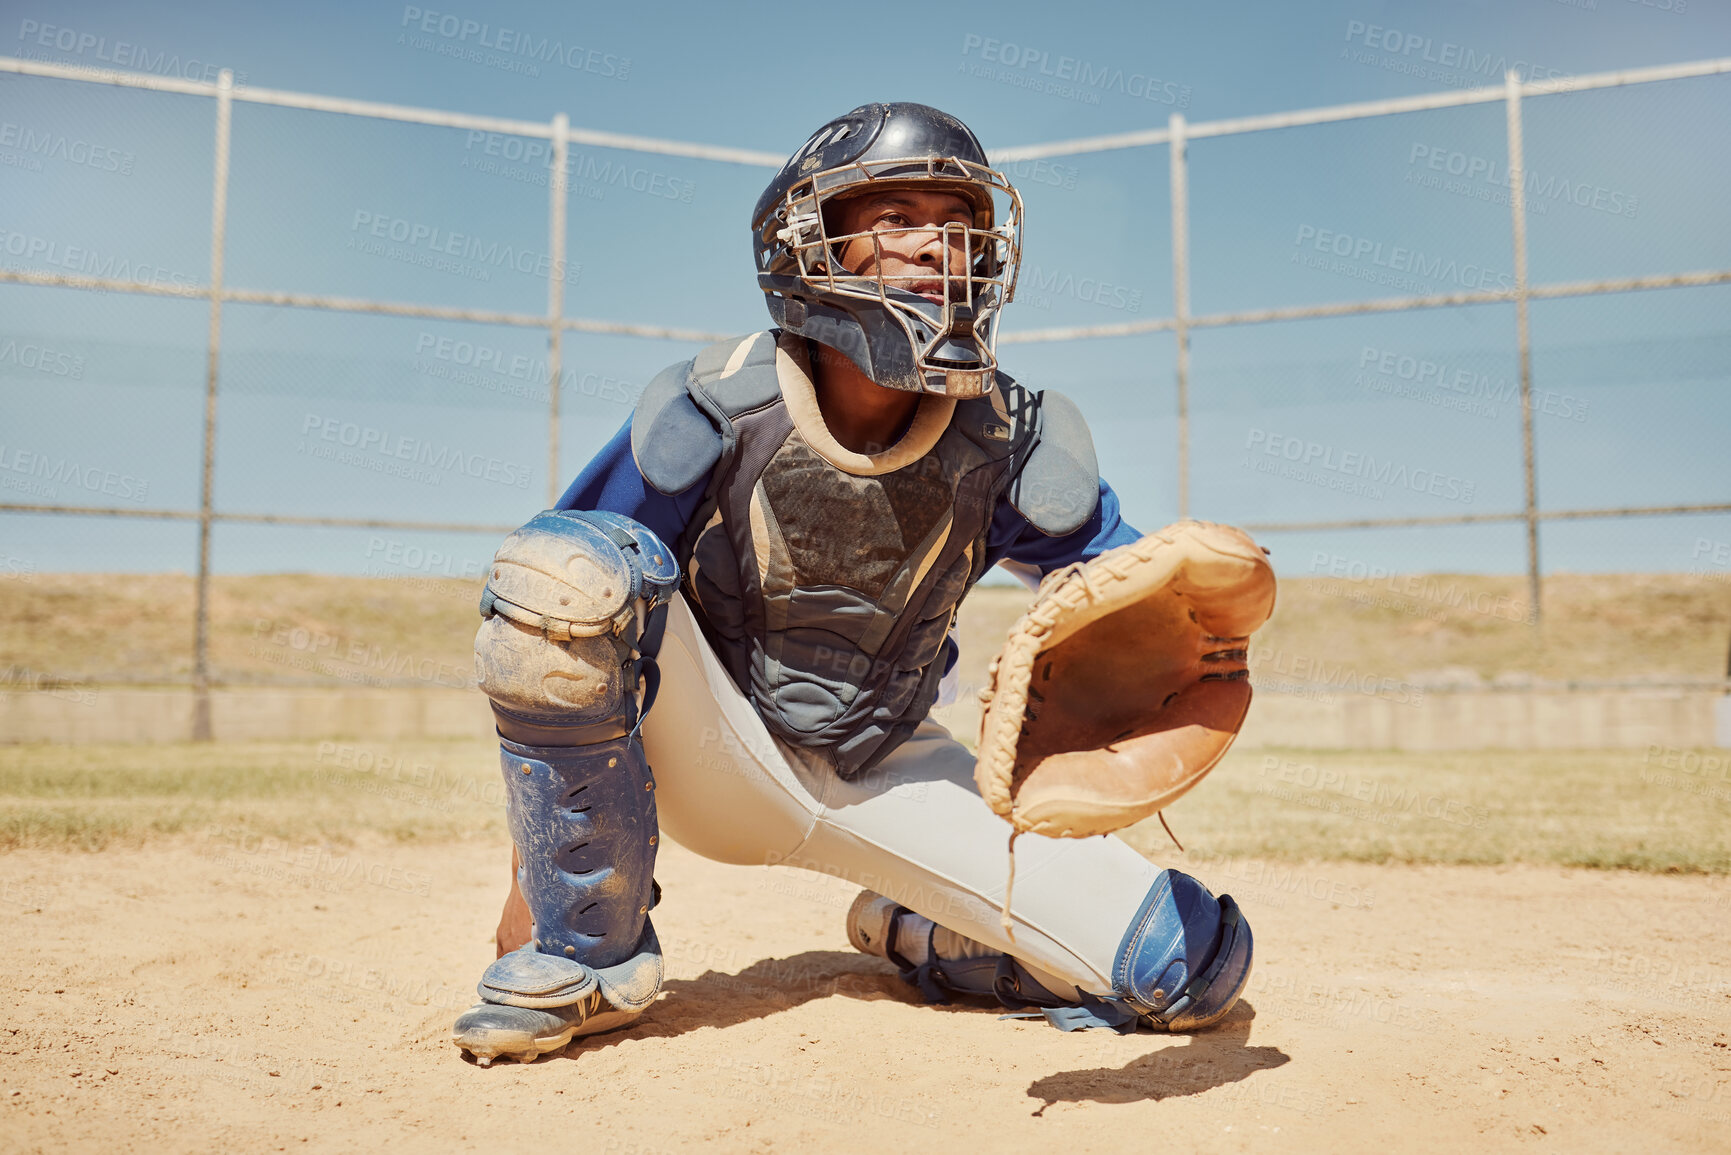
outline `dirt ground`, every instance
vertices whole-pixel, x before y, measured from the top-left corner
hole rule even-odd
[[[1238,895],[1256,932],[1256,969],[1242,1006],[1222,1028],[1195,1036],[1063,1034],[1041,1022],[1003,1021],[990,1006],[928,1007],[883,964],[848,948],[842,918],[854,889],[830,879],[783,870],[712,865],[670,845],[657,868],[667,896],[655,915],[671,972],[663,998],[637,1026],[532,1064],[481,1068],[461,1058],[446,1034],[487,960],[503,880],[504,842],[488,839],[412,847],[382,840],[338,853],[215,828],[199,838],[93,855],[24,850],[0,857],[0,965],[8,988],[0,1044],[0,1146],[8,1150],[493,1150],[527,1141],[587,1152],[758,1151],[1360,1151],[1548,1148],[1565,1151],[1731,1150],[1731,891],[1728,879],[1523,867],[1280,866],[1237,859],[1190,866],[1205,882]]]

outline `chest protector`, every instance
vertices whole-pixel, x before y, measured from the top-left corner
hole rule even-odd
[[[646,481],[665,494],[683,493],[708,477],[704,503],[678,545],[685,592],[718,655],[772,732],[795,746],[827,749],[842,776],[851,778],[875,764],[911,735],[934,703],[944,670],[939,657],[960,600],[985,571],[988,532],[999,501],[1006,498],[1038,529],[1055,537],[1075,531],[1091,518],[1099,494],[1092,442],[1075,404],[1057,393],[1032,394],[1001,373],[992,395],[956,402],[949,424],[926,455],[874,477],[857,475],[833,465],[803,438],[783,398],[776,358],[778,334],[773,331],[718,344],[660,374],[645,390],[633,419],[633,455]]]

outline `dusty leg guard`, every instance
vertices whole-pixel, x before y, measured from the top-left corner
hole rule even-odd
[[[1198,880],[1175,870],[1161,870],[1117,951],[1111,994],[1093,995],[981,943],[944,928],[881,896],[865,890],[848,913],[848,936],[858,950],[888,959],[930,1002],[945,1002],[950,992],[992,996],[1014,1011],[1032,1007],[1063,1031],[1102,1026],[1129,1033],[1141,1022],[1163,1032],[1204,1029],[1225,1017],[1246,987],[1251,966],[1252,940],[1249,927],[1231,896],[1214,897]]]
[[[483,1001],[456,1019],[452,1040],[484,1065],[503,1054],[525,1062],[564,1047],[572,1038],[621,1026],[636,1018],[657,997],[662,975],[660,948],[647,913],[654,904],[653,867],[658,836],[653,778],[637,736],[641,717],[650,708],[656,682],[652,661],[662,609],[677,579],[672,553],[643,526],[614,514],[547,511],[508,538],[496,556],[481,607],[485,620],[476,641],[477,673],[498,720],[510,828],[519,859],[517,883],[532,916],[532,939],[489,965],[477,989]]]

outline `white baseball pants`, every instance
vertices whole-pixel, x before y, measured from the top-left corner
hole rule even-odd
[[[1119,944],[1160,869],[1117,838],[1054,839],[1028,834],[1016,839],[1011,942],[1001,928],[999,910],[1007,878],[1009,825],[986,807],[973,783],[974,755],[929,718],[912,737],[870,772],[851,782],[840,779],[818,757],[774,739],[709,647],[681,595],[674,596],[659,657],[660,693],[641,730],[655,782],[661,831],[702,856],[726,863],[791,866],[835,876],[887,896],[949,930],[1019,959],[1048,988],[1068,998],[1067,985],[1095,995],[1112,994],[1111,974]]]

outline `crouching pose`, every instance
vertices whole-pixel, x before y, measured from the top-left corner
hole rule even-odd
[[[498,721],[516,875],[476,1006],[457,1019],[453,1040],[484,1064],[503,1054],[524,1061],[642,1014],[661,984],[652,869],[661,832],[715,861],[821,870],[867,887],[847,916],[850,942],[890,961],[932,1001],[967,992],[1042,1012],[1057,1025],[1192,1030],[1219,1021],[1239,997],[1251,968],[1251,933],[1236,905],[1185,874],[1155,867],[1118,839],[1084,836],[1150,815],[1213,765],[1248,704],[1241,627],[1184,609],[1196,576],[1232,552],[1183,534],[1142,538],[1122,521],[1078,407],[1057,392],[1032,393],[999,370],[993,351],[998,320],[1015,287],[1021,201],[964,124],[920,104],[869,104],[823,126],[795,153],[761,197],[752,219],[758,276],[776,328],[715,345],[653,379],[628,422],[550,511],[539,514],[500,547],[483,598],[476,667]],[[1142,659],[1068,664],[1057,635],[1099,639],[1099,628],[1033,623],[1022,672],[994,690],[999,729],[1028,736],[991,760],[1003,776],[981,795],[974,754],[927,717],[957,656],[949,633],[962,597],[994,563],[1058,589],[1069,576],[1087,591],[1060,600],[1106,604],[1133,567],[1171,556],[1176,577],[1152,631],[1198,622],[1191,655],[1165,669]],[[1181,780],[1150,781],[1138,742],[1208,739]],[[1073,752],[1087,746],[1118,759],[1078,789]],[[1091,676],[1133,691],[1138,716],[1116,716]],[[1005,817],[1014,827],[1015,890],[1007,893]],[[1039,711],[1074,722],[1039,730]]]

